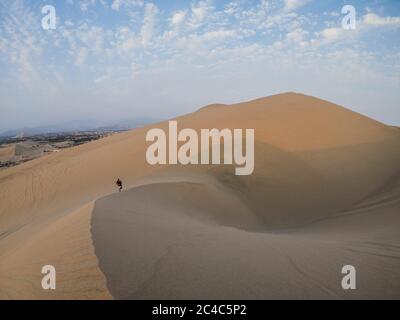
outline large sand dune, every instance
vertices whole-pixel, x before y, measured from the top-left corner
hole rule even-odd
[[[255,128],[255,170],[251,176],[235,176],[233,166],[149,166],[145,159],[146,144],[145,135],[150,127],[137,129],[44,157],[0,172],[0,298],[298,298],[400,298],[400,131],[325,101],[304,95],[288,93],[233,105],[212,105],[177,119],[179,128]],[[40,288],[40,266],[53,263],[59,271],[57,291],[45,292]],[[341,288],[341,267],[349,263],[357,268],[357,290],[345,291]],[[120,176],[129,190],[116,195],[114,182]],[[152,126],[167,130],[168,122]]]

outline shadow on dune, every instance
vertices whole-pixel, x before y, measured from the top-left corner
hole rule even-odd
[[[324,226],[312,223],[347,212],[363,199],[380,192],[398,170],[400,154],[393,149],[398,142],[385,142],[303,152],[286,152],[265,144],[256,144],[256,163],[254,175],[244,177],[235,176],[232,166],[216,166],[176,169],[170,176],[181,176],[182,182],[171,181],[166,174],[161,182],[140,186],[119,194],[108,196],[96,202],[92,220],[92,233],[95,250],[111,294],[117,299],[154,298],[301,298],[300,287],[307,285],[295,279],[298,275],[299,264],[307,257],[306,269],[325,268],[316,287],[310,286],[307,295],[315,298],[336,297],[343,295],[333,281],[330,258],[336,263],[361,259],[367,265],[366,276],[380,268],[384,270],[384,263],[375,256],[358,258],[352,243],[359,245],[359,239],[346,238],[346,245],[340,243],[341,239],[329,240],[315,240],[315,236]],[[379,208],[371,215],[370,211],[366,216],[380,226],[392,226],[396,221],[393,211],[399,209],[398,201],[389,213],[379,218]],[[329,234],[341,234],[341,229],[358,230],[357,225],[362,216],[329,225]],[[374,285],[376,290],[388,293],[389,298],[400,294],[399,287],[388,289],[383,282]],[[277,281],[277,288],[257,287],[257,279],[262,282]],[[367,289],[357,293],[356,297],[372,297],[374,290]],[[292,281],[287,282],[270,278],[277,272]],[[250,274],[257,265],[264,268],[265,273]],[[368,233],[374,234],[373,225],[368,224]],[[322,262],[314,257],[317,252],[319,257],[327,255]],[[243,263],[250,256],[253,266]],[[221,279],[225,269],[230,279]],[[195,284],[191,283],[189,274],[197,278]],[[327,286],[322,284],[324,277],[329,279]],[[244,285],[239,274],[249,281]],[[249,294],[252,285],[258,289]],[[179,273],[181,269],[185,270],[182,279]],[[396,192],[395,198],[400,201],[400,194]],[[199,281],[205,286],[198,290]],[[290,228],[290,232],[285,235],[285,228]],[[225,244],[230,250],[224,252]],[[342,248],[350,245],[351,250]],[[301,236],[296,235],[296,227]],[[281,258],[287,262],[278,262]]]

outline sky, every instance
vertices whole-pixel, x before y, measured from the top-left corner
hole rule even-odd
[[[191,112],[207,104],[240,102],[283,92],[293,91],[315,96],[334,102],[388,124],[400,125],[400,0],[347,0],[226,0],[161,1],[129,0],[25,0],[0,0],[0,131],[30,126],[36,126],[80,119],[91,119],[111,122],[129,118],[142,117],[165,119]],[[346,16],[341,9],[346,5],[353,5],[356,14],[355,29],[343,29],[342,20]],[[55,7],[56,19],[55,29],[43,28],[42,21],[48,12],[41,13],[46,4]]]

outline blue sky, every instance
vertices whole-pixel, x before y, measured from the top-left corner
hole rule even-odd
[[[208,103],[232,103],[287,91],[303,92],[335,102],[386,123],[400,125],[400,1],[280,0],[235,0],[165,1],[119,0],[14,1],[0,0],[0,131],[23,126],[32,126],[78,119],[92,119],[112,121],[137,117],[165,118],[190,112]],[[49,4],[55,6],[57,21],[56,30],[43,30],[41,23],[43,6]],[[356,30],[343,30],[341,9],[345,5],[353,5],[356,10]]]

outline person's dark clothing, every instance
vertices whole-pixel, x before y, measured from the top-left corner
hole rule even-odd
[[[117,187],[118,185],[119,191],[120,193],[122,190],[122,182],[119,178],[116,182]]]

